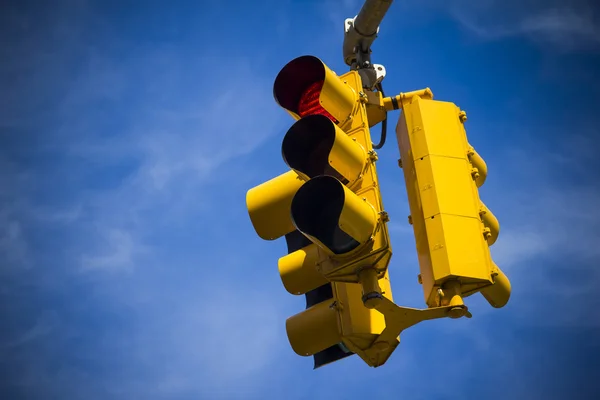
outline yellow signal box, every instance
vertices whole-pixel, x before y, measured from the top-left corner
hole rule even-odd
[[[378,278],[383,278],[392,255],[387,228],[387,215],[384,210],[379,189],[375,163],[377,156],[372,147],[366,109],[367,96],[363,93],[360,75],[355,70],[338,76],[317,58],[312,56],[303,56],[291,61],[279,73],[274,84],[274,95],[277,102],[298,121],[285,134],[282,146],[283,158],[287,165],[306,181],[297,191],[291,202],[290,215],[293,225],[318,247],[317,270],[330,281],[359,282],[358,273],[362,268],[376,268]]]
[[[381,351],[374,349],[372,345],[385,328],[385,316],[373,309],[366,308],[363,303],[363,293],[361,285],[355,283],[329,282],[316,271],[314,253],[317,246],[297,230],[285,236],[289,255],[280,259],[279,264],[280,275],[286,289],[292,294],[304,294],[306,298],[306,310],[287,319],[286,329],[291,348],[300,356],[313,356],[315,369],[355,354],[357,354],[371,366],[377,366],[383,364],[399,342],[396,337],[391,338],[392,346]],[[379,280],[378,284],[387,296],[391,297],[391,290],[387,276],[383,279]]]
[[[444,306],[454,295],[465,297],[479,291],[493,307],[503,307],[509,300],[511,288],[508,279],[492,260],[489,248],[496,240],[499,232],[499,222],[480,200],[478,189],[485,181],[487,174],[487,165],[468,142],[464,126],[467,115],[452,103],[433,100],[431,91],[425,90],[396,96],[396,102],[401,101],[403,111],[396,129],[411,214],[409,218],[413,226],[421,273],[420,278],[428,307]]]
[[[391,251],[387,228],[387,215],[383,210],[375,166],[377,156],[372,147],[366,110],[366,99],[358,72],[354,71],[338,76],[316,57],[304,56],[293,60],[280,71],[274,83],[274,96],[277,102],[297,120],[287,132],[282,143],[283,159],[291,170],[248,191],[246,200],[250,218],[258,235],[265,240],[273,240],[285,236],[289,253],[279,259],[279,271],[285,289],[292,294],[306,296],[306,310],[287,319],[286,328],[291,346],[298,355],[314,356],[316,368],[355,353],[373,367],[385,362],[399,342],[397,336],[391,335],[384,349],[374,348],[373,344],[386,328],[385,316],[373,308],[384,295],[390,302],[392,298],[387,272]]]

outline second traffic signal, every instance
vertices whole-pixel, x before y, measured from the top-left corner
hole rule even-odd
[[[487,174],[487,165],[468,142],[464,125],[467,115],[453,103],[433,100],[431,92],[427,89],[398,96],[397,101],[402,103],[402,113],[396,129],[410,208],[410,220],[413,225],[421,273],[419,277],[423,287],[425,300],[429,307],[443,306],[445,301],[456,301],[462,305],[462,298],[479,291],[493,307],[503,307],[509,300],[511,289],[508,279],[492,260],[489,247],[495,242],[499,232],[499,222],[480,199],[478,189],[485,181]]]

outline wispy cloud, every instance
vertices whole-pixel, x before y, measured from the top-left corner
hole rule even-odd
[[[503,209],[501,213],[511,220],[507,233],[501,229],[500,238],[493,247],[507,264],[516,263],[518,259],[525,260],[537,255],[550,254],[567,257],[580,264],[600,256],[599,249],[595,244],[600,240],[600,232],[594,228],[600,221],[600,215],[591,211],[600,201],[600,190],[593,167],[595,163],[595,155],[592,150],[595,146],[594,135],[586,136],[575,134],[566,141],[562,140],[559,149],[554,142],[542,144],[537,140],[530,141],[523,138],[522,146],[509,149],[503,158],[510,166],[506,168],[503,185],[508,185],[513,189],[503,193]],[[578,175],[587,178],[562,182],[558,184],[557,180],[567,171],[570,176]]]
[[[47,134],[53,134],[54,141],[45,141],[35,150],[60,157],[62,162],[76,162],[86,167],[70,169],[71,185],[77,192],[70,201],[72,205],[37,206],[26,213],[44,223],[77,220],[97,239],[88,242],[75,240],[71,243],[73,253],[81,253],[84,269],[90,271],[128,269],[135,265],[135,254],[145,253],[135,247],[143,246],[148,226],[206,208],[205,203],[219,200],[201,195],[205,182],[226,163],[253,151],[276,132],[275,127],[285,116],[276,106],[266,88],[271,80],[252,67],[249,59],[221,56],[184,55],[188,51],[164,46],[136,48],[118,62],[105,50],[89,49],[82,68],[72,70],[73,77],[62,99],[54,104],[61,117],[61,123],[46,125]],[[25,242],[21,238],[18,220],[4,225],[8,229],[2,243],[10,247],[13,257],[25,258]],[[94,180],[106,173],[117,175],[109,187],[97,190]],[[29,196],[34,187],[31,183],[18,189],[22,202],[35,203]],[[56,167],[35,174],[57,180]],[[112,130],[114,118],[120,119],[118,131]],[[205,75],[207,66],[218,66]],[[12,63],[28,63],[32,60],[17,60]],[[171,95],[177,88],[178,98]],[[24,128],[14,121],[13,127]],[[146,215],[150,212],[153,216],[150,221]],[[114,46],[127,46],[118,42]]]
[[[543,235],[543,234],[533,227],[522,227],[518,229],[520,230],[504,232],[503,230],[501,239],[493,246],[492,250],[494,257],[494,261],[499,265],[505,266],[510,268],[516,264],[526,265],[529,260],[533,259],[546,252],[550,249],[552,245]]]
[[[495,40],[510,37],[523,36],[540,43],[552,46],[556,49],[563,51],[594,50],[600,49],[600,22],[595,15],[592,2],[584,0],[566,2],[552,1],[530,1],[526,2],[512,1],[497,1],[491,0],[474,3],[461,1],[453,2],[445,2],[452,16],[465,28],[485,40]]]
[[[498,263],[511,266],[519,264],[525,266],[532,260],[544,255],[552,255],[556,257],[569,257],[573,263],[569,268],[577,268],[577,265],[587,266],[587,261],[600,257],[600,249],[595,245],[600,239],[600,235],[594,227],[600,222],[600,217],[588,211],[600,202],[600,190],[581,187],[570,187],[566,186],[563,191],[554,187],[528,191],[527,197],[531,196],[537,198],[535,203],[522,203],[520,199],[515,199],[515,209],[519,206],[520,214],[512,216],[510,212],[502,211],[510,220],[510,227],[507,231],[501,230],[500,236],[496,244],[492,248]]]
[[[35,205],[30,206],[29,212],[31,213],[33,219],[40,222],[45,223],[68,224],[76,222],[82,215],[83,209],[81,204],[75,204],[75,205],[62,208],[54,207],[55,208],[41,207],[35,207]]]
[[[29,246],[23,235],[23,230],[21,221],[11,216],[7,210],[0,210],[0,270],[8,272],[15,269],[30,266],[30,261]]]
[[[218,305],[203,300],[204,296],[198,296],[195,301],[176,313],[172,322],[164,331],[166,341],[161,343],[170,353],[161,379],[156,384],[158,390],[163,393],[173,395],[178,393],[217,394],[251,392],[252,387],[262,387],[266,382],[265,370],[273,367],[273,362],[278,356],[274,349],[283,347],[287,339],[281,336],[284,317],[278,307],[267,297],[243,289],[219,298]],[[146,340],[153,338],[147,336],[141,343],[140,352],[148,352]],[[240,384],[237,389],[229,385],[232,379]],[[197,376],[202,376],[203,380],[201,384],[197,381]]]
[[[81,262],[83,271],[97,270],[110,271],[131,271],[135,264],[134,253],[141,253],[141,245],[134,243],[130,233],[125,231],[114,229],[106,231],[106,237],[102,238],[108,243],[100,246],[102,253],[95,255],[83,255]]]
[[[55,311],[50,311],[41,314],[37,319],[32,327],[21,333],[19,337],[15,338],[4,343],[0,344],[0,351],[10,349],[28,344],[30,342],[47,335],[53,331],[58,326],[59,322],[57,314]]]
[[[273,101],[269,88],[282,57],[266,47],[257,52],[256,43],[285,43],[285,49],[304,48],[329,54],[341,45],[343,19],[357,14],[361,0],[312,5],[287,3],[257,11],[271,20],[282,37],[273,38],[270,28],[253,27],[246,4],[214,12],[228,18],[229,36],[205,18],[207,8],[106,7],[79,1],[47,11],[12,12],[0,24],[10,43],[0,49],[0,77],[5,95],[0,101],[0,126],[10,139],[0,152],[0,202],[0,256],[3,263],[0,291],[10,325],[0,333],[2,385],[10,397],[45,395],[71,399],[118,398],[209,398],[330,397],[334,386],[340,396],[351,397],[371,390],[362,384],[349,386],[347,377],[360,372],[366,381],[383,378],[389,383],[376,389],[393,397],[399,384],[412,388],[416,398],[446,394],[446,386],[423,387],[420,374],[439,360],[439,353],[460,360],[455,382],[479,378],[476,360],[504,354],[503,366],[522,360],[511,335],[498,344],[498,330],[542,325],[594,326],[585,304],[595,306],[593,294],[599,278],[589,266],[597,255],[597,219],[587,211],[600,201],[597,190],[579,182],[555,182],[546,170],[557,164],[574,171],[589,171],[568,155],[593,159],[595,144],[583,141],[550,153],[522,143],[522,154],[508,152],[488,185],[499,188],[494,210],[503,226],[493,254],[513,283],[514,299],[505,310],[492,310],[479,295],[468,300],[476,311],[473,320],[431,321],[407,331],[401,346],[385,368],[370,370],[356,357],[318,371],[310,371],[311,358],[296,357],[285,338],[285,318],[305,309],[303,299],[286,295],[277,275],[277,258],[286,252],[283,241],[264,243],[254,235],[244,205],[244,193],[257,180],[252,174],[269,175],[284,164],[277,155],[280,136],[292,121]],[[423,306],[421,289],[416,282],[416,254],[402,191],[385,186],[395,250],[392,268],[394,293],[399,304]],[[522,36],[567,29],[552,19],[551,6],[523,16],[499,20],[500,36],[478,33],[488,40],[515,34],[502,31],[530,21]],[[482,1],[463,9],[477,28],[496,29],[479,16],[493,14],[493,3]],[[396,162],[383,163],[380,172],[400,186]],[[319,27],[329,17],[329,27],[307,28],[299,14],[306,11]],[[395,2],[386,21],[392,24],[394,14],[402,18],[401,2]],[[407,379],[398,383],[391,378],[400,365]],[[502,323],[488,324],[483,306]],[[218,31],[206,42],[205,26]],[[306,30],[320,41],[306,43]],[[263,145],[271,155],[263,159]],[[392,61],[406,65],[404,57]]]
[[[83,141],[83,148],[76,144],[74,151],[84,151],[78,154],[90,161],[112,158],[114,163],[133,165],[132,170],[114,189],[100,193],[87,199],[95,204],[94,209],[96,221],[107,230],[122,230],[126,225],[133,244],[142,242],[140,235],[150,224],[157,225],[163,219],[196,212],[205,208],[207,201],[219,201],[201,195],[205,182],[226,163],[252,151],[274,133],[278,115],[265,97],[261,79],[252,71],[243,67],[243,61],[228,74],[236,79],[215,76],[218,90],[205,91],[200,88],[189,93],[190,97],[186,103],[158,104],[152,99],[139,103],[140,113],[127,132],[123,132],[122,138],[115,140],[122,158],[115,159],[114,147],[106,144],[103,138],[92,138]],[[148,220],[139,213],[153,212],[152,220]],[[168,90],[166,81],[163,90]],[[107,258],[103,264],[113,259]]]

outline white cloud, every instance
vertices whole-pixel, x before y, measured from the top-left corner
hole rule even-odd
[[[572,261],[570,268],[588,265],[589,261],[600,257],[600,249],[597,245],[600,241],[600,233],[596,228],[600,222],[600,215],[592,211],[600,201],[600,188],[592,186],[581,186],[565,183],[559,185],[555,183],[540,187],[519,188],[514,187],[514,191],[520,193],[507,193],[506,202],[511,211],[503,211],[503,214],[510,218],[508,230],[501,230],[498,240],[493,246],[492,250],[499,263],[507,265],[525,265],[537,257],[542,256],[566,257]]]
[[[492,252],[495,263],[505,269],[505,267],[510,267],[516,264],[526,265],[528,261],[534,259],[541,254],[543,254],[551,248],[552,244],[542,233],[535,230],[529,230],[525,227],[515,231],[502,232],[496,244],[492,245]]]
[[[249,289],[257,274],[256,270],[236,277],[242,287],[231,287],[233,280],[223,277],[221,272],[235,266],[197,258],[193,274],[181,264],[182,255],[160,240],[148,241],[152,233],[167,241],[179,223],[190,229],[175,232],[173,241],[200,233],[196,226],[208,225],[201,235],[213,235],[211,222],[223,216],[222,208],[207,214],[203,208],[206,202],[216,205],[224,199],[205,190],[212,176],[242,155],[250,153],[273,135],[278,117],[285,118],[285,114],[275,106],[270,93],[271,77],[263,77],[248,58],[202,57],[193,52],[156,46],[152,48],[135,48],[127,55],[112,62],[102,52],[91,54],[85,69],[73,72],[72,86],[60,105],[61,124],[56,142],[43,144],[49,149],[67,154],[73,166],[68,173],[79,177],[78,182],[93,182],[85,191],[75,187],[74,206],[60,208],[44,207],[33,213],[35,219],[49,224],[78,222],[71,246],[75,247],[77,266],[87,273],[115,273],[116,279],[93,281],[94,300],[106,306],[109,302],[136,324],[134,337],[126,336],[127,349],[135,348],[129,367],[144,379],[121,382],[124,387],[111,389],[123,397],[134,398],[141,392],[171,397],[190,392],[212,398],[212,393],[231,393],[247,398],[242,391],[268,386],[274,368],[282,368],[280,350],[291,352],[284,335],[283,300]],[[524,282],[528,260],[534,263],[539,256],[558,249],[564,254],[593,256],[597,250],[596,220],[591,221],[584,208],[592,209],[597,195],[580,190],[568,195],[549,189],[530,193],[532,201],[521,207],[518,198],[508,205],[523,209],[521,221],[510,222],[495,246],[498,263],[513,270],[509,278]],[[75,386],[99,385],[99,378],[70,368],[27,382],[33,387],[76,391]],[[21,221],[11,213],[0,214],[0,226],[4,227],[0,250],[10,248],[16,258],[29,253]],[[51,331],[55,320],[36,324],[12,344],[26,343]],[[343,18],[355,15],[361,2],[353,2],[333,19],[341,42]],[[560,290],[563,296],[579,294],[571,283],[554,282],[546,275],[547,283]],[[398,222],[390,225],[393,234],[413,234],[402,213]],[[471,334],[477,350],[486,351],[491,342],[474,329]],[[196,283],[193,294],[186,296],[177,279]],[[102,108],[110,106],[127,112],[102,114]],[[538,22],[537,31],[548,30],[549,21]],[[106,119],[119,118],[117,133]],[[248,268],[267,268],[254,258]],[[592,275],[584,291],[594,287],[597,275]],[[188,248],[187,258],[194,258],[197,249]],[[11,127],[24,122],[17,118],[9,120]],[[159,268],[171,269],[166,275],[155,274]],[[106,172],[112,186],[103,186]],[[227,243],[224,251],[233,253],[231,243]],[[443,321],[457,326],[465,321]],[[204,251],[212,253],[216,250],[205,245]],[[237,264],[247,262],[245,253]],[[120,166],[117,174],[108,168]],[[415,243],[408,241],[413,253]],[[163,252],[155,259],[157,248]],[[28,190],[18,192],[29,197]],[[112,326],[119,332],[119,322]]]
[[[72,243],[78,253],[83,253],[81,260],[83,269],[88,271],[129,270],[135,266],[135,254],[152,251],[144,246],[144,234],[160,224],[175,224],[204,208],[207,201],[218,202],[216,198],[203,195],[203,185],[231,161],[254,150],[276,132],[275,127],[286,115],[276,106],[269,89],[272,81],[253,67],[248,59],[224,57],[189,55],[177,49],[159,46],[152,48],[137,48],[127,58],[116,60],[98,50],[91,50],[85,69],[73,70],[74,77],[62,102],[57,103],[62,119],[54,141],[42,145],[45,151],[63,154],[85,167],[71,169],[72,174],[84,183],[88,176],[101,177],[105,170],[122,165],[128,166],[123,175],[112,181],[112,186],[101,190],[77,190],[73,209],[40,208],[36,214],[39,221],[72,222],[76,220],[93,235]],[[118,134],[110,131],[111,125],[101,110],[108,106],[121,120]],[[119,109],[125,107],[128,113],[121,115]],[[125,103],[121,98],[125,96],[132,98]]]
[[[269,370],[276,368],[275,361],[280,358],[282,349],[288,349],[284,326],[286,317],[280,302],[274,302],[271,296],[239,281],[211,279],[199,282],[194,291],[182,290],[178,292],[166,291],[154,295],[144,307],[135,307],[134,315],[139,324],[130,344],[133,354],[130,367],[152,372],[153,380],[145,390],[167,398],[183,395],[209,397],[251,395],[269,384]],[[132,304],[131,298],[119,294],[111,299],[124,306]],[[219,281],[231,282],[228,286],[210,284]],[[124,292],[137,292],[139,288],[137,284]],[[127,389],[130,383],[123,383],[123,390]],[[154,285],[143,289],[156,290]]]
[[[131,272],[135,265],[135,257],[147,251],[145,246],[136,242],[136,238],[132,237],[132,233],[122,230],[109,228],[104,231],[100,232],[100,238],[105,243],[95,246],[98,250],[94,253],[90,254],[86,254],[81,257],[81,270],[86,271]]]
[[[509,37],[524,36],[534,41],[553,46],[553,48],[563,51],[575,51],[584,49],[593,50],[600,50],[600,21],[594,18],[593,7],[591,1],[581,0],[565,2],[557,1],[492,1],[480,1],[476,3],[460,1],[444,2],[443,7],[448,8],[452,16],[465,28],[485,40],[494,40]]]
[[[23,227],[21,221],[11,214],[9,208],[0,209],[0,270],[7,272],[15,272],[15,269],[26,268],[30,267],[31,263],[29,251],[29,245],[23,234]]]
[[[58,314],[54,311],[48,311],[39,315],[34,325],[22,333],[16,338],[0,344],[0,349],[9,349],[28,344],[32,341],[45,336],[52,332],[58,325]]]
[[[81,204],[76,204],[69,207],[60,208],[38,207],[32,205],[29,210],[32,215],[33,219],[45,223],[53,223],[70,224],[75,222],[82,216],[83,210]]]
[[[285,319],[270,300],[242,292],[243,297],[238,295],[226,296],[209,301],[200,298],[201,303],[187,309],[183,315],[179,315],[179,324],[172,325],[170,329],[169,341],[179,352],[174,354],[174,370],[178,375],[184,370],[184,376],[179,378],[179,386],[186,384],[198,388],[194,375],[201,374],[210,384],[205,385],[218,392],[230,389],[228,384],[233,381],[249,384],[249,378],[256,379],[264,373],[265,369],[276,355],[275,349],[280,348],[284,338],[280,337]],[[164,391],[172,381],[169,373],[159,385]],[[206,291],[207,298],[211,297],[210,292]],[[171,391],[178,388],[170,387]]]
[[[269,88],[273,81],[253,68],[248,59],[204,58],[182,55],[172,49],[141,49],[127,59],[110,62],[95,53],[87,68],[74,73],[73,85],[60,106],[62,120],[56,141],[46,144],[46,150],[64,154],[73,165],[82,165],[70,172],[84,182],[103,177],[103,170],[126,164],[129,170],[111,179],[110,186],[75,191],[71,207],[38,207],[29,211],[29,215],[45,224],[66,223],[76,228],[67,253],[75,258],[74,267],[85,273],[107,275],[115,280],[99,280],[93,291],[113,293],[104,300],[131,306],[128,312],[144,321],[132,342],[137,356],[132,365],[152,372],[154,392],[169,397],[184,393],[234,393],[231,382],[241,382],[240,391],[263,385],[266,369],[277,355],[272,346],[287,346],[283,328],[286,317],[270,297],[245,290],[222,287],[198,287],[196,295],[177,302],[172,310],[160,303],[161,296],[182,295],[178,290],[159,293],[162,282],[156,282],[156,271],[169,262],[169,248],[162,243],[170,237],[169,230],[206,224],[219,215],[203,213],[206,201],[216,205],[223,199],[204,191],[212,176],[243,155],[252,152],[274,134],[278,121],[287,117],[274,103]],[[103,114],[90,116],[86,111],[98,105],[115,107],[126,106],[129,114],[120,124],[127,128],[113,135],[103,123]],[[151,282],[151,288],[138,281],[121,294],[121,278],[130,279]],[[125,105],[118,96],[134,92],[142,93]],[[127,393],[138,383],[132,382],[117,390]],[[143,70],[163,71],[159,74],[144,76]],[[212,282],[219,273],[206,270]],[[206,75],[207,65],[216,66]],[[179,259],[174,266],[183,269]],[[156,366],[156,358],[161,358],[162,364]]]
[[[553,147],[550,151],[538,142],[536,152],[528,150],[536,147],[522,146],[522,151],[510,151],[502,157],[505,172],[501,177],[505,182],[499,182],[496,198],[502,201],[497,203],[498,211],[493,210],[500,219],[501,230],[497,241],[492,247],[492,254],[495,261],[511,280],[513,294],[506,311],[514,313],[526,325],[546,326],[597,327],[600,320],[595,314],[595,292],[600,282],[600,273],[597,267],[597,261],[600,257],[600,231],[596,228],[600,223],[600,214],[594,211],[600,201],[600,187],[597,183],[596,174],[590,168],[595,157],[589,148],[594,148],[593,140],[575,137],[575,142],[566,142],[559,150]],[[587,177],[586,179],[569,181],[557,177],[558,171]],[[478,315],[490,310],[477,310]],[[486,191],[486,195],[494,197],[493,193]]]

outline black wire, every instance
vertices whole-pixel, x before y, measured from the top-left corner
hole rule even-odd
[[[381,133],[380,142],[377,144],[372,144],[373,149],[381,149],[385,143],[386,139],[387,131],[387,111],[386,113],[386,117],[382,120],[381,125]],[[376,87],[380,93],[381,92],[382,97],[385,97],[381,83],[377,83]]]

